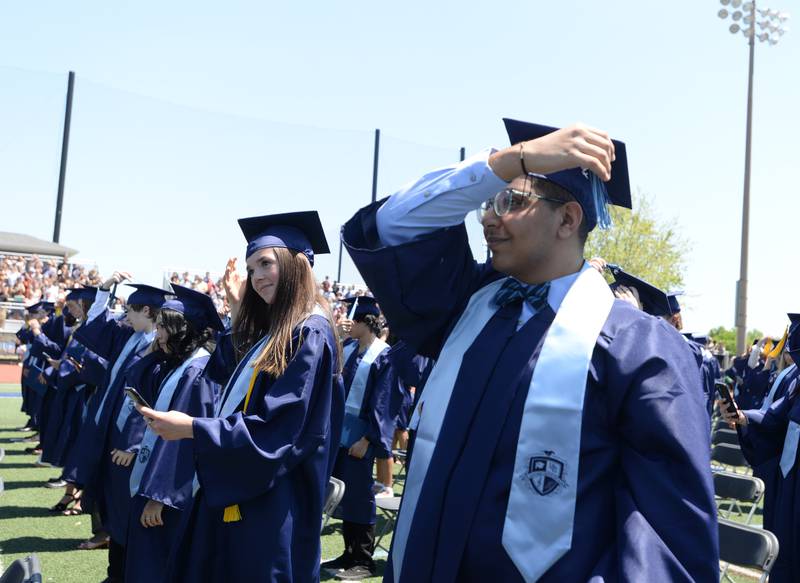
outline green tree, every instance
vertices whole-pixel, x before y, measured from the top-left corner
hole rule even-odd
[[[709,337],[717,343],[723,344],[730,354],[736,354],[736,329],[720,326],[709,331]],[[752,344],[754,340],[762,338],[764,334],[760,331],[756,329],[748,331],[747,336],[746,345],[748,346]]]
[[[675,221],[661,221],[656,217],[648,197],[638,190],[633,198],[634,210],[610,206],[614,226],[608,230],[595,229],[588,237],[585,253],[586,258],[602,257],[609,263],[617,264],[626,271],[649,282],[660,289],[668,290],[680,287],[683,283],[686,256],[689,250],[689,244],[678,232]]]

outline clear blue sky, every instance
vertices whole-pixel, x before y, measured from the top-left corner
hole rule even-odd
[[[51,237],[67,70],[78,73],[61,240],[108,272],[116,267],[132,270],[141,280],[159,284],[161,271],[172,266],[222,271],[226,257],[244,254],[236,217],[314,208],[322,213],[335,254],[318,259],[317,276],[336,275],[338,225],[370,197],[373,129],[383,130],[379,190],[384,195],[427,169],[455,160],[462,145],[470,152],[506,142],[500,118],[506,115],[559,126],[578,120],[606,129],[627,142],[632,183],[650,196],[661,218],[674,220],[693,246],[686,267],[686,327],[698,331],[717,325],[733,325],[735,284],[738,277],[747,62],[746,39],[729,34],[714,1],[636,2],[423,2],[385,3],[364,1],[295,3],[249,2],[3,2],[0,12],[0,229]],[[798,147],[800,98],[798,34],[790,31],[776,47],[757,45],[754,125],[749,324],[775,334],[782,332],[786,311],[800,311],[800,272],[795,264]],[[800,15],[800,1],[783,0],[776,7]],[[343,280],[358,279],[352,265],[345,259]]]

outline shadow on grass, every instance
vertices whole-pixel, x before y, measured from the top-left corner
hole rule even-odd
[[[0,520],[22,518],[38,518],[52,516],[58,516],[60,514],[50,513],[47,508],[43,507],[17,506],[2,506],[0,509]]]
[[[21,462],[6,463],[5,461],[0,463],[0,471],[8,469],[37,469],[39,468],[33,464],[35,460],[31,460],[33,461],[27,463]],[[8,454],[9,452],[5,452]]]
[[[26,554],[34,552],[70,552],[75,551],[77,547],[84,540],[80,538],[56,538],[52,539],[37,537],[20,537],[18,538],[10,539],[0,542],[4,553],[11,554]]]
[[[34,457],[36,454],[26,452],[23,450],[7,450],[9,449],[5,450],[5,454],[6,456],[10,456],[17,455],[17,456],[22,455]]]
[[[5,489],[6,491],[10,490],[28,488],[32,488],[43,487],[44,480],[26,480],[22,481],[5,481]],[[4,469],[0,466],[0,470]]]

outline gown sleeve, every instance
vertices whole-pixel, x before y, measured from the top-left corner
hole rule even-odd
[[[645,316],[626,328],[610,342],[608,365],[610,387],[626,387],[617,422],[620,435],[621,473],[617,479],[617,509],[618,563],[620,580],[655,581],[714,581],[718,579],[718,541],[716,509],[711,478],[709,424],[696,363],[686,343],[662,321]]]
[[[301,328],[302,341],[294,353],[283,375],[274,380],[263,372],[258,375],[252,392],[258,403],[250,402],[248,414],[237,412],[227,418],[197,418],[193,421],[195,462],[200,483],[210,507],[222,507],[250,500],[269,491],[280,479],[324,445],[331,431],[331,405],[334,400],[336,351],[331,331],[306,325]]]
[[[100,386],[103,382],[105,378],[108,365],[107,361],[90,350],[86,350],[83,355],[81,361],[83,366],[79,373],[80,381],[83,383],[94,386]]]
[[[98,355],[108,360],[112,360],[119,352],[130,337],[134,332],[133,328],[114,318],[109,310],[105,309],[99,315],[83,324],[75,333],[75,339]]]
[[[391,410],[393,387],[397,386],[397,376],[389,359],[385,353],[371,366],[368,384],[372,389],[362,411],[362,415],[366,412],[367,424],[367,431],[365,437],[375,449],[375,455],[380,458],[386,458],[390,454],[394,433],[396,415],[393,415]]]
[[[342,227],[343,242],[367,285],[376,297],[393,333],[405,341],[417,352],[426,356],[437,356],[451,324],[463,310],[471,295],[480,287],[502,276],[491,268],[491,264],[478,264],[473,257],[464,224],[437,229],[395,246],[384,246],[378,236],[375,213],[385,201],[379,201],[361,210]]]

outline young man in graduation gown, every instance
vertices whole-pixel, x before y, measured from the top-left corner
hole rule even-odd
[[[372,557],[374,549],[374,527],[376,518],[375,495],[373,489],[373,467],[376,459],[390,457],[395,423],[389,407],[396,377],[388,355],[390,347],[378,337],[380,330],[380,311],[374,298],[366,296],[358,296],[345,301],[351,306],[349,313],[353,321],[349,336],[356,341],[345,344],[343,374],[346,399],[343,427],[333,475],[345,483],[344,495],[333,516],[343,519],[342,528],[345,550],[342,556],[324,563],[322,567],[344,580],[358,580],[374,575],[375,566]]]
[[[459,164],[430,172],[387,199],[360,210],[343,228],[344,243],[378,301],[394,333],[437,361],[415,413],[419,426],[385,580],[403,583],[578,581],[718,581],[717,515],[711,482],[708,425],[697,369],[687,345],[664,323],[616,299],[601,276],[583,261],[584,238],[597,223],[608,225],[607,202],[631,206],[624,145],[595,130],[578,125],[561,130],[506,119],[513,146],[499,151],[487,150]],[[466,215],[479,207],[492,261],[483,265],[473,260],[463,222]]]
[[[84,392],[88,387],[81,375],[81,362],[87,348],[75,338],[75,333],[85,319],[86,313],[94,298],[97,289],[93,287],[71,289],[65,299],[65,320],[70,326],[70,332],[63,351],[59,357],[48,361],[54,370],[53,376],[55,392],[51,407],[49,423],[43,434],[43,461],[58,467],[63,467],[80,428],[82,408],[85,399]]]
[[[800,380],[800,375],[796,363],[800,356],[800,314],[789,314],[791,324],[784,349],[793,363],[787,366],[773,381],[759,409],[741,410],[736,402],[732,408],[721,403],[720,409],[724,419],[736,424],[743,453],[753,468],[753,474],[764,481],[763,527],[777,535],[781,551],[769,576],[772,583],[785,583],[796,581],[800,568],[800,481],[798,474],[797,452],[800,439],[800,399],[797,398]]]
[[[130,499],[129,476],[136,448],[144,431],[144,421],[134,412],[122,389],[143,377],[149,377],[159,364],[159,358],[150,350],[155,336],[155,323],[159,309],[164,303],[169,292],[142,284],[133,284],[134,292],[128,296],[127,313],[124,319],[117,318],[108,308],[112,287],[130,278],[127,272],[115,272],[99,289],[87,316],[87,321],[76,334],[82,343],[108,361],[107,375],[103,382],[104,389],[93,418],[93,431],[86,431],[80,441],[82,457],[75,465],[74,471],[70,476],[76,483],[85,486],[85,493],[98,502],[102,521],[109,534],[108,544],[109,548],[108,581],[121,581],[124,577],[125,542],[127,534]],[[106,544],[104,538],[94,537],[83,545],[89,549]],[[128,462],[128,466],[116,464],[121,459]],[[132,436],[127,442],[124,436]],[[112,449],[119,452],[110,455]]]
[[[32,320],[31,327],[32,341],[30,347],[30,353],[31,361],[35,361],[35,370],[31,374],[36,374],[36,380],[42,388],[43,392],[39,409],[39,444],[31,449],[32,453],[42,453],[45,429],[49,424],[51,417],[50,412],[56,393],[53,381],[55,373],[49,363],[48,358],[59,357],[63,351],[71,332],[71,326],[65,322],[65,318],[71,319],[68,313],[58,315],[52,314],[45,322],[39,323]],[[61,482],[60,478],[52,478],[51,483]]]
[[[30,350],[35,337],[33,330],[40,331],[42,325],[46,323],[54,311],[54,303],[41,301],[26,308],[27,312],[26,323],[16,334],[17,339],[20,344],[25,346],[25,356],[22,364],[21,379],[21,384],[23,396],[23,411],[29,416],[29,420],[25,428],[39,432],[39,418],[42,400],[47,388],[39,377],[46,364],[45,358],[33,356]]]

